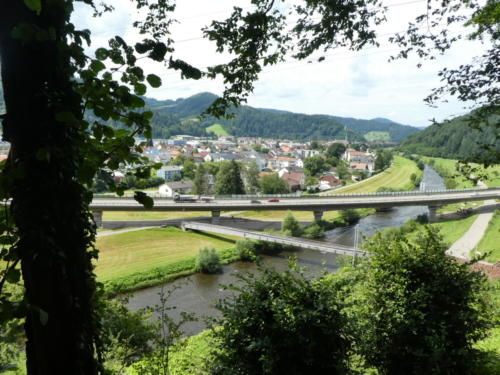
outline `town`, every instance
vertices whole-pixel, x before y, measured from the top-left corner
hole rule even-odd
[[[389,166],[392,158],[391,153],[380,148],[373,150],[365,143],[358,142],[350,144],[348,140],[341,140],[301,142],[284,140],[246,137],[221,136],[216,139],[211,139],[186,135],[179,135],[168,139],[152,139],[148,145],[140,139],[136,142],[143,145],[143,155],[158,166],[147,187],[158,186],[158,192],[160,196],[172,197],[176,194],[257,194],[315,193],[328,191],[365,179]],[[242,186],[227,184],[217,185],[216,181],[218,172],[225,173],[221,166],[235,162],[240,173]],[[112,175],[115,182],[135,189],[133,177],[127,176],[127,170],[114,171]],[[97,181],[95,187],[97,193],[104,192],[104,184]]]

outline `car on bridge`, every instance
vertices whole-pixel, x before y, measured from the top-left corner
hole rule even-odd
[[[279,202],[279,199],[275,198],[270,198],[272,199],[268,199],[267,202]]]

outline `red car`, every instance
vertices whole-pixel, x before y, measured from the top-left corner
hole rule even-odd
[[[271,198],[273,199],[269,199],[266,201],[271,202],[279,202],[279,199],[275,198]]]

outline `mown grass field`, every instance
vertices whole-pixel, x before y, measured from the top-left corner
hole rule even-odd
[[[247,211],[243,212],[234,214],[234,216],[242,217],[250,219],[260,220],[265,221],[282,221],[287,213],[289,211]],[[313,221],[314,219],[313,212],[307,211],[292,211],[292,213],[297,220],[302,221]],[[322,219],[331,221],[340,218],[340,211],[328,211],[324,213]],[[375,209],[359,209],[355,211],[359,212],[361,216],[366,216],[375,213]]]
[[[226,136],[230,134],[223,128],[221,124],[215,124],[206,128],[206,131],[212,133],[216,134],[218,136]]]
[[[483,254],[487,252],[492,252],[485,260],[485,261],[494,263],[500,261],[500,212],[498,209],[490,222],[486,232],[482,239],[476,248],[473,252],[477,251]]]
[[[363,193],[376,192],[381,187],[404,190],[410,190],[414,188],[411,179],[411,174],[416,174],[418,177],[422,175],[422,171],[418,169],[417,164],[411,160],[395,155],[393,161],[393,165],[384,172],[372,178],[353,185],[335,190],[335,193]]]
[[[194,212],[190,211],[186,212],[179,211],[173,212],[157,212],[139,211],[127,212],[115,211],[117,212],[109,211],[105,211],[103,214],[103,220],[109,221],[118,220],[152,220],[173,219],[188,218],[202,216],[210,216],[210,212],[202,211],[198,212]]]
[[[185,267],[191,271],[194,266],[194,258],[200,248],[206,246],[214,247],[218,250],[233,248],[237,237],[202,234],[191,232],[185,232],[176,228],[170,227],[168,228],[157,228],[123,233],[97,238],[97,246],[100,251],[95,270],[98,280],[104,282],[109,281],[116,282],[141,273],[146,273],[161,269],[166,266],[178,264],[180,267],[174,267],[176,272]],[[185,263],[181,268],[183,262]]]

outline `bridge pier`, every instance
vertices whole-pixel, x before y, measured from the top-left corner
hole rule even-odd
[[[441,206],[428,206],[429,213],[428,216],[428,220],[429,222],[433,222],[437,221],[437,209]]]
[[[98,228],[101,228],[102,226],[102,221],[103,211],[99,210],[93,210],[92,213],[95,223]]]
[[[314,212],[313,210],[314,217],[314,221],[317,223],[321,221],[322,220],[323,212],[324,211],[319,211],[315,210]]]
[[[220,222],[220,211],[211,211],[211,223],[214,224],[219,224]]]

